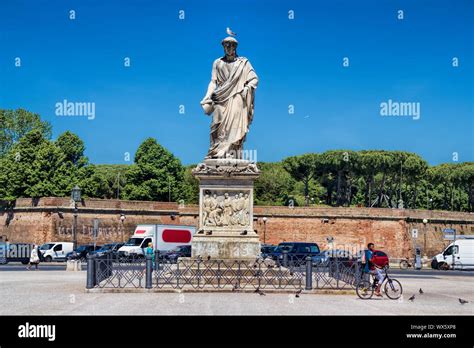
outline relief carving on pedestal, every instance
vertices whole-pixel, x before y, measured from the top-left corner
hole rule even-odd
[[[249,191],[217,192],[211,192],[207,190],[203,192],[202,209],[202,225],[205,227],[239,227],[248,226],[251,224],[250,215],[251,204]]]

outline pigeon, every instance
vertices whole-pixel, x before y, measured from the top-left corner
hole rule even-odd
[[[237,34],[232,31],[228,26],[226,29],[227,34],[231,36],[236,36]]]
[[[211,258],[211,256],[209,254],[207,257],[208,262]]]
[[[247,235],[247,230],[244,230],[244,231],[239,234],[241,235]]]
[[[459,302],[463,305],[467,303],[469,303],[469,301],[459,298]]]
[[[296,298],[299,298],[302,291],[302,289],[301,289],[297,291],[295,295]]]
[[[266,296],[266,295],[262,290],[261,292],[260,288],[258,288],[253,292],[257,293],[262,296]]]
[[[212,231],[208,231],[207,230],[206,235],[212,235]]]
[[[233,286],[232,291],[235,292],[238,288],[238,283],[237,283]]]
[[[413,295],[408,299],[413,302],[415,298],[415,295]]]
[[[200,230],[199,230],[197,234],[203,234],[204,232],[204,230],[202,229]]]
[[[419,290],[419,294],[423,294],[424,293],[421,287]]]

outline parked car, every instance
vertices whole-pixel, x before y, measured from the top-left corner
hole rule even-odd
[[[66,261],[66,255],[72,251],[73,251],[73,242],[50,242],[42,245],[39,249],[43,256],[45,262],[58,261]]]
[[[260,256],[262,259],[271,258],[272,254],[275,250],[278,247],[274,245],[265,245],[265,244],[261,246],[261,252]]]
[[[374,264],[381,268],[384,268],[386,265],[388,268],[389,264],[389,260],[388,256],[385,252],[378,250],[374,250],[373,252],[372,261]]]
[[[79,246],[75,251],[70,252],[66,255],[66,259],[69,260],[75,260],[86,261],[87,254],[91,252],[95,251],[101,248],[100,244],[95,246],[92,244],[88,244],[90,245],[83,245]]]
[[[330,249],[322,252],[323,257],[322,258],[323,261],[327,261],[331,259],[336,259],[336,258],[341,261],[351,261],[355,258],[354,257],[349,251],[340,249]]]
[[[173,250],[165,253],[164,254],[163,256],[165,261],[172,263],[177,263],[178,258],[183,257],[191,257],[191,245],[185,245],[183,246],[179,246]]]
[[[105,244],[100,248],[94,251],[90,251],[89,254],[95,254],[99,256],[102,255],[107,252],[111,252],[114,256],[118,255],[118,250],[125,244],[123,243],[108,243],[110,244]]]
[[[389,260],[388,256],[385,252],[378,250],[374,250],[373,253],[373,261],[377,266],[382,268],[386,266],[388,267],[389,265]],[[354,262],[362,262],[364,258],[365,250],[361,250],[354,254],[352,258]]]
[[[309,256],[312,258],[313,264],[318,264],[322,262],[325,256],[320,252],[319,246],[315,243],[295,242],[284,242],[279,244],[277,248],[273,251],[271,255],[273,259],[282,263],[283,261],[283,251],[286,250],[288,257],[288,261],[297,266],[303,265],[306,261],[306,257]]]

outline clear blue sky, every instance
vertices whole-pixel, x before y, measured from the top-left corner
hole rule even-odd
[[[124,163],[124,152],[133,154],[145,137],[154,137],[188,165],[202,160],[207,151],[210,119],[204,115],[199,103],[206,91],[213,60],[222,55],[221,41],[228,26],[239,35],[238,54],[249,58],[259,77],[254,121],[247,139],[246,148],[258,150],[258,161],[277,161],[287,156],[333,149],[372,149],[403,150],[418,153],[432,164],[451,161],[453,152],[459,152],[459,161],[474,161],[473,106],[474,102],[473,45],[474,6],[472,0],[261,1],[247,1],[61,0],[1,0],[0,5],[0,108],[24,108],[37,113],[53,124],[53,139],[66,130],[72,130],[85,141],[87,155],[93,163]],[[416,121],[409,117],[381,117],[379,104],[388,100],[421,103],[421,117]],[[63,100],[96,103],[96,118],[90,121],[85,117],[57,117],[54,104]],[[350,57],[350,68],[342,67],[342,57]],[[124,57],[131,57],[131,68],[123,67]],[[459,57],[459,68],[452,68],[452,57]],[[295,10],[295,20],[288,20],[288,10]],[[70,9],[76,10],[76,20],[69,20]],[[287,114],[290,103],[295,106],[295,115]],[[15,57],[21,57],[22,67],[15,67]],[[398,20],[396,12],[404,10],[404,20]],[[185,10],[185,20],[179,20],[178,11]],[[181,103],[187,112],[183,115],[178,113]]]

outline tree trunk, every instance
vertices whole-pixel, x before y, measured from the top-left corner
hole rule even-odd
[[[414,196],[413,209],[416,209],[417,207],[417,184],[415,180],[414,189]]]
[[[386,177],[386,173],[384,170],[384,172],[378,196],[378,207],[381,207],[382,203],[382,197],[385,184]]]
[[[447,207],[447,200],[448,200],[447,196],[448,192],[447,188],[447,184],[444,184],[444,197],[443,206],[443,210],[448,210]]]
[[[469,184],[468,201],[468,211],[471,212],[473,211],[473,205],[474,201],[473,192],[473,186]]]
[[[366,207],[370,207],[370,185],[371,181],[370,177],[367,177],[366,180],[365,198],[365,205]]]
[[[305,205],[308,206],[309,204],[309,178],[305,178],[304,181],[304,189],[305,201]]]
[[[341,205],[341,183],[342,171],[340,170],[338,170],[337,177],[337,196],[336,205],[339,206]]]
[[[352,199],[352,189],[351,178],[350,176],[347,180],[348,188],[348,193],[346,197],[347,205],[349,207],[350,207]]]

